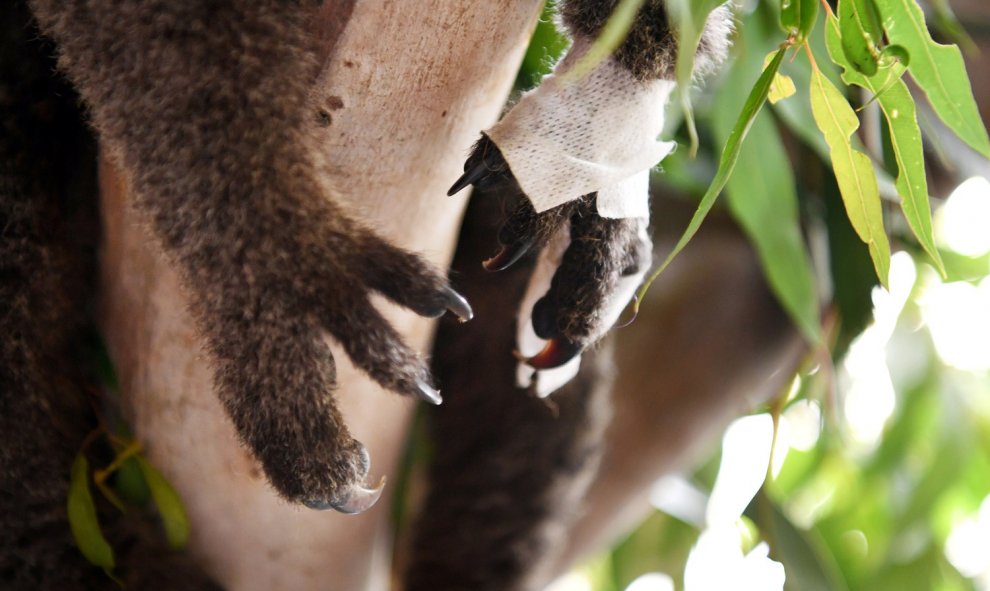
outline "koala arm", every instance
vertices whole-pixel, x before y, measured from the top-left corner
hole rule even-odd
[[[513,196],[518,203],[499,231],[500,251],[484,264],[491,271],[503,270],[531,251],[540,251],[539,260],[521,308],[517,346],[524,360],[518,371],[519,386],[535,385],[537,393],[545,397],[576,373],[579,353],[600,339],[619,316],[650,265],[651,244],[648,235],[648,171],[674,147],[672,143],[658,142],[666,100],[674,87],[676,44],[662,0],[648,0],[641,8],[626,39],[612,56],[587,73],[573,75],[576,65],[604,27],[618,0],[571,0],[561,4],[561,18],[575,40],[569,52],[539,88],[523,97],[502,121],[484,133],[467,160],[464,175],[451,187],[453,193],[470,184]],[[696,56],[696,71],[708,72],[723,59],[728,47],[729,16],[726,7],[716,9],[709,19]]]
[[[364,447],[351,437],[334,403],[335,365],[323,335],[333,335],[355,364],[386,389],[440,403],[425,361],[405,344],[368,300],[373,290],[422,315],[440,316],[449,308],[465,320],[471,316],[470,308],[439,273],[417,257],[383,241],[336,206],[310,153],[316,111],[307,107],[308,90],[318,73],[312,41],[303,29],[310,10],[294,2],[39,0],[31,5],[44,31],[58,42],[61,66],[80,91],[105,148],[120,162],[133,184],[136,206],[182,277],[215,374],[215,387],[241,438],[261,462],[270,481],[284,498],[314,507],[356,512],[371,506],[381,491],[363,484],[370,464]]]

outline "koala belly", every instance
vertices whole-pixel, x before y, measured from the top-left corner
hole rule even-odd
[[[100,167],[102,222],[100,317],[134,429],[154,461],[181,492],[192,524],[191,551],[219,583],[229,589],[385,589],[389,583],[388,497],[360,517],[313,511],[281,501],[265,480],[257,463],[239,443],[233,427],[213,392],[211,376],[176,271],[166,261],[131,207],[127,180],[104,153]],[[444,196],[478,131],[496,120],[543,2],[536,0],[500,0],[478,11],[456,0],[391,3],[378,0],[328,0],[314,23],[314,34],[326,44],[323,71],[313,86],[314,121],[322,138],[317,157],[326,159],[333,196],[394,244],[415,251],[443,268],[450,262],[465,201]],[[352,366],[331,340],[337,362],[337,398],[349,428],[375,458],[370,477],[394,479],[414,402],[384,391]],[[411,346],[428,353],[435,323],[382,303],[382,311]]]

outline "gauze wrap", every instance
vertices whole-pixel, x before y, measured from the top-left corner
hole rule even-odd
[[[597,205],[599,215],[608,218],[648,217],[648,172],[674,149],[676,143],[658,141],[664,122],[664,107],[676,83],[669,80],[638,81],[627,69],[610,57],[584,76],[567,76],[591,44],[578,38],[567,55],[537,89],[525,95],[499,123],[485,132],[499,148],[520,186],[539,213],[591,193],[598,192]]]

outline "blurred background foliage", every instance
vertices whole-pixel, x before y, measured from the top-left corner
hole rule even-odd
[[[656,512],[623,541],[556,582],[553,591],[643,591],[739,589],[840,590],[990,590],[990,232],[990,164],[944,129],[922,99],[918,103],[938,249],[947,273],[941,277],[914,238],[897,204],[893,180],[898,172],[877,104],[867,94],[845,89],[862,122],[857,138],[878,169],[885,225],[894,251],[888,290],[879,287],[869,253],[847,220],[823,139],[811,115],[808,60],[788,57],[781,71],[795,80],[796,94],[765,109],[756,120],[721,202],[746,231],[778,237],[756,247],[764,267],[810,268],[814,276],[797,280],[815,288],[801,300],[820,306],[825,346],[812,354],[781,399],[730,426],[721,445],[695,472],[668,476],[656,484],[653,496]],[[698,200],[717,170],[719,152],[768,55],[785,37],[778,26],[779,0],[749,0],[739,4],[732,61],[719,77],[691,90],[701,143],[696,158],[683,148],[665,160],[654,179],[654,190]],[[979,51],[990,51],[990,5],[983,0],[929,0],[920,2],[937,41],[958,43],[966,52],[977,101],[986,119],[990,103],[984,79],[989,63]],[[520,92],[537,85],[566,47],[548,7],[535,32],[516,85]],[[824,48],[823,17],[809,39],[820,68],[840,89],[839,76]],[[668,137],[690,144],[676,97],[668,111]]]

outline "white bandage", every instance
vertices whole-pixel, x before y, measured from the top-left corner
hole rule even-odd
[[[485,132],[499,148],[520,186],[539,213],[594,192],[599,192],[597,202],[599,216],[610,218],[648,217],[648,172],[674,149],[676,143],[658,141],[664,122],[664,108],[675,83],[668,80],[639,81],[613,58],[608,58],[583,77],[566,75],[588,50],[591,42],[577,38],[567,55],[537,89],[525,95],[499,123]]]

